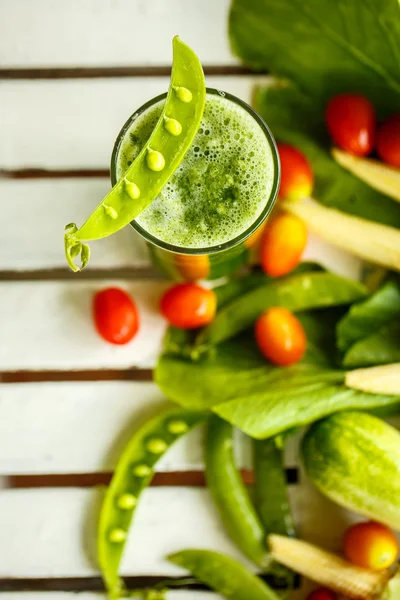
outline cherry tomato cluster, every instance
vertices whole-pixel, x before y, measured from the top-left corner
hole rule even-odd
[[[328,131],[335,143],[347,152],[360,156],[367,156],[375,150],[383,162],[400,169],[400,113],[391,116],[378,126],[375,108],[367,98],[358,94],[342,94],[334,97],[328,103],[326,111],[326,123]]]
[[[376,571],[387,569],[393,565],[397,559],[399,552],[399,543],[394,533],[386,526],[373,521],[357,523],[348,528],[343,537],[343,552],[347,560],[359,567]],[[321,587],[313,591],[307,598],[307,600],[337,600],[337,595],[332,591],[326,588]]]

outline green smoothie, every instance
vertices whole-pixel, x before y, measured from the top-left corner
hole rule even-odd
[[[183,249],[208,249],[218,247],[239,237],[251,227],[265,210],[273,195],[273,189],[276,185],[277,167],[273,155],[272,143],[254,116],[240,104],[229,99],[222,93],[208,93],[201,125],[192,145],[180,166],[155,200],[135,219],[141,228],[160,241]],[[164,99],[151,106],[132,120],[123,137],[117,158],[117,178],[121,177],[138,154],[153,130],[161,111]]]

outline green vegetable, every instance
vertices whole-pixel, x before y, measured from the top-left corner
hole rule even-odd
[[[162,456],[175,441],[206,418],[205,413],[191,412],[180,409],[169,408],[161,414],[145,423],[143,427],[136,432],[125,449],[118,463],[110,485],[107,490],[101,510],[98,528],[98,559],[105,585],[111,599],[118,599],[123,593],[123,584],[118,575],[119,567],[133,515],[141,493],[148,485],[152,479],[154,467]]]
[[[334,331],[335,321],[331,324],[325,310],[321,317],[303,313],[299,317],[307,335],[307,351],[303,360],[296,365],[283,369],[277,368],[266,362],[256,345],[253,332],[249,331],[226,342],[220,344],[198,360],[194,360],[186,355],[186,342],[181,339],[183,353],[179,353],[178,335],[174,336],[173,353],[169,342],[164,354],[160,357],[154,372],[154,378],[166,396],[181,405],[189,408],[202,410],[238,397],[250,395],[262,394],[272,386],[276,386],[280,389],[296,389],[298,385],[312,383],[316,380],[327,382],[342,382],[344,374],[332,369],[332,355],[334,351]]]
[[[279,600],[279,596],[267,585],[259,578],[240,563],[229,557],[215,552],[204,550],[185,550],[169,556],[168,559],[175,564],[186,569],[201,581],[226,598],[232,600]]]
[[[270,391],[253,395],[239,396],[235,399],[213,407],[214,412],[252,437],[258,439],[268,438],[292,428],[310,424],[316,420],[336,412],[352,409],[359,410],[367,410],[379,407],[398,405],[400,401],[400,397],[370,394],[347,388],[343,385],[330,385],[320,380],[317,372],[314,377],[315,383],[300,385],[287,390],[279,385]]]
[[[253,440],[253,457],[255,480],[253,492],[254,505],[257,511],[267,536],[272,533],[295,536],[294,525],[287,492],[286,475],[283,460],[283,450],[278,448],[275,438],[266,440]],[[281,566],[281,578],[284,582],[286,588],[293,589],[295,582],[295,575],[292,571]]]
[[[348,350],[353,344],[374,333],[381,327],[397,317],[400,319],[400,288],[398,284],[393,281],[387,281],[381,288],[364,300],[351,306],[348,312],[339,322],[337,328],[337,344],[339,349],[344,352]]]
[[[317,272],[289,276],[279,280],[269,281],[264,285],[249,292],[232,301],[218,312],[213,322],[202,330],[197,337],[196,344],[200,346],[215,345],[236,335],[254,324],[257,318],[267,309],[274,306],[281,306],[292,311],[300,311],[351,303],[362,298],[366,295],[366,288],[357,282],[348,280],[332,273]]]
[[[294,536],[295,534],[293,518],[291,513],[287,491],[285,470],[283,462],[283,449],[278,447],[275,439],[269,439],[265,440],[253,440],[253,447],[254,471],[255,474],[254,495],[254,503],[267,534],[274,533],[283,535]]]
[[[356,91],[369,97],[382,113],[395,113],[400,104],[400,6],[398,0],[354,0],[343,2],[334,2],[326,0],[233,0],[230,13],[229,28],[232,47],[235,53],[249,65],[257,70],[264,69],[290,80],[312,100],[315,111],[322,112],[329,98],[340,92]]]
[[[334,415],[313,425],[305,435],[302,446],[302,457],[308,476],[321,491],[335,502],[365,516],[386,524],[395,529],[400,530],[400,433],[380,419],[364,413],[344,412]]]
[[[390,363],[400,361],[400,319],[392,321],[378,329],[375,333],[355,343],[345,354],[343,360],[344,367],[357,367],[370,366]]]
[[[271,561],[265,543],[266,536],[263,527],[250,499],[248,492],[236,467],[233,452],[233,435],[232,426],[214,415],[208,423],[205,450],[206,477],[207,485],[227,531],[236,544],[248,558],[267,571]]]
[[[332,152],[334,159],[344,168],[348,170],[374,189],[387,195],[400,203],[400,169],[396,169],[380,161],[368,158],[362,158],[348,153],[338,149],[334,148]]]
[[[325,207],[311,199],[307,199],[296,202],[284,202],[282,206],[285,210],[302,219],[310,229],[327,241],[353,254],[366,261],[386,267],[390,269],[400,271],[400,231],[396,228],[359,218],[334,209]]]
[[[203,71],[199,60],[195,53],[175,35],[173,42],[173,50],[174,54],[170,85],[167,98],[158,122],[148,141],[127,171],[107,195],[80,229],[73,223],[66,226],[65,239],[65,250],[67,261],[73,271],[81,270],[73,262],[80,253],[83,269],[89,260],[89,248],[83,241],[103,238],[118,231],[130,223],[155,199],[179,165],[192,142],[200,124],[204,108],[206,91]],[[182,127],[180,134],[176,125],[171,132],[171,118]]]

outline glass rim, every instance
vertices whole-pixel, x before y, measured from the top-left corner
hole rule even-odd
[[[206,94],[222,96],[239,105],[251,115],[261,128],[269,144],[271,150],[274,169],[274,178],[270,194],[261,213],[247,229],[234,238],[223,243],[202,248],[190,248],[183,246],[177,246],[163,241],[149,233],[134,220],[129,225],[147,241],[157,247],[172,253],[188,255],[205,255],[218,253],[232,248],[244,242],[259,228],[269,215],[273,208],[279,190],[281,169],[277,145],[270,129],[262,118],[249,104],[228,92],[206,87]],[[134,112],[123,125],[116,139],[111,157],[111,181],[113,186],[117,181],[117,161],[121,145],[127,132],[135,120],[148,109],[166,98],[167,91],[149,100]]]

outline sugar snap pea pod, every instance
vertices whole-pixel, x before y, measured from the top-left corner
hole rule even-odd
[[[208,423],[205,450],[205,460],[207,484],[226,529],[231,537],[246,556],[262,568],[267,569],[271,561],[265,542],[266,538],[264,529],[250,499],[249,495],[235,464],[233,452],[233,429],[231,425],[213,414]]]
[[[116,184],[97,207],[92,214],[80,229],[73,223],[67,225],[65,233],[65,250],[67,261],[73,271],[80,271],[79,267],[74,263],[74,259],[80,254],[83,269],[89,259],[89,247],[84,241],[99,239],[111,235],[126,226],[140,214],[158,195],[179,165],[190,146],[199,127],[204,109],[206,92],[204,76],[200,61],[194,52],[176,36],[173,40],[173,61],[170,86],[164,107],[150,138],[125,174]]]
[[[267,535],[274,533],[294,537],[295,531],[287,491],[286,476],[283,461],[283,451],[278,447],[274,438],[263,440],[253,440],[253,460],[255,479],[253,494],[254,505]],[[280,577],[287,588],[293,588],[295,583],[295,574],[290,570],[280,565]]]
[[[155,465],[175,441],[206,419],[206,413],[195,412],[173,408],[167,408],[163,413],[148,421],[134,435],[125,449],[118,463],[109,487],[106,492],[100,515],[98,530],[98,559],[105,585],[110,597],[114,599],[120,597],[123,590],[123,585],[118,575],[118,571],[129,529],[140,494],[150,483]]]
[[[229,557],[216,552],[195,549],[191,550],[184,550],[169,556],[168,559],[175,564],[186,569],[202,582],[229,600],[279,600],[279,596],[265,583],[240,563]]]
[[[212,323],[206,327],[199,333],[196,342],[198,346],[217,344],[232,337],[253,325],[262,312],[273,306],[281,306],[295,312],[332,306],[350,304],[355,301],[365,298],[367,291],[363,285],[331,273],[319,272],[313,272],[289,276],[273,281],[267,281],[265,285],[256,288],[232,301],[220,310]]]

